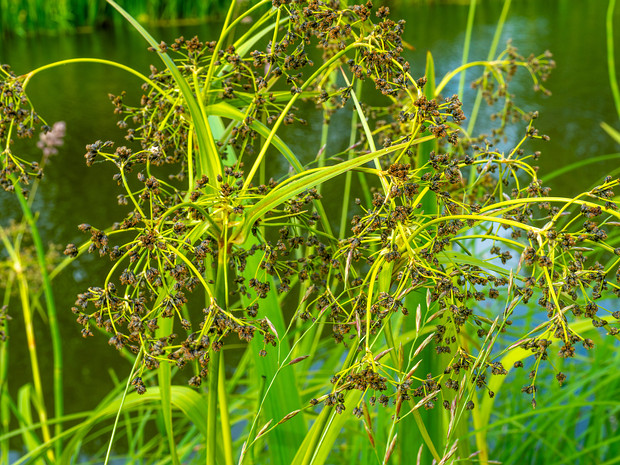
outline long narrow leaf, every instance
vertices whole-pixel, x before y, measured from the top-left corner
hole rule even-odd
[[[409,143],[404,143],[363,155],[351,160],[345,161],[333,166],[314,169],[293,177],[287,182],[282,184],[273,190],[256,204],[250,208],[243,224],[235,230],[232,237],[247,237],[247,231],[251,228],[254,223],[266,213],[276,208],[280,205],[299,193],[318,184],[323,183],[345,172],[404,147],[419,144],[434,139],[434,136],[428,136],[414,140]]]
[[[614,37],[613,18],[616,0],[609,0],[606,16],[606,32],[607,54],[607,61],[610,85],[619,120],[620,118],[620,90],[618,86],[618,81],[616,75],[615,67],[614,44]]]
[[[170,393],[170,400],[172,407],[182,412],[184,416],[196,426],[201,435],[206,437],[207,433],[206,419],[208,415],[204,398],[197,392],[188,387],[182,386],[171,386]],[[111,399],[107,399],[96,409],[92,413],[88,420],[84,421],[64,449],[63,454],[59,463],[68,465],[72,463],[72,458],[79,455],[79,447],[94,426],[104,420],[116,415],[122,401],[122,394]],[[130,393],[126,396],[123,407],[126,411],[130,411],[161,402],[161,393],[158,387],[150,387],[145,394]]]
[[[160,51],[159,56],[168,69],[179,88],[188,107],[192,122],[195,128],[199,152],[197,159],[202,166],[199,166],[199,174],[205,174],[214,180],[217,175],[221,175],[222,171],[221,162],[209,124],[206,116],[201,109],[201,103],[196,98],[186,79],[184,78],[171,58],[165,53]],[[158,49],[158,44],[154,38],[125,10],[112,0],[105,0],[115,9],[138,31],[152,47]]]
[[[260,352],[263,348],[263,343],[257,334],[252,341],[248,350],[252,350],[252,356],[256,365],[256,374],[258,379],[254,380],[254,386],[259,384],[262,377],[267,385],[264,401],[258,399],[262,404],[262,412],[263,424],[270,420],[277,423],[290,413],[302,407],[298,392],[298,386],[292,366],[286,366],[281,369],[278,354],[288,354],[289,346],[285,338],[278,341],[279,348],[267,347],[267,356],[261,356]],[[291,464],[296,451],[306,434],[306,426],[302,415],[298,415],[285,422],[276,426],[267,436],[274,463],[280,465],[287,465]],[[259,316],[269,319],[278,334],[285,334],[286,328],[281,307],[278,303],[275,293],[275,285],[270,278],[271,289],[266,298],[259,301]],[[256,255],[247,258],[246,276],[248,280],[253,277],[253,273],[260,268],[260,257]],[[243,301],[246,305],[252,302],[244,296]],[[251,246],[251,242],[246,245]]]

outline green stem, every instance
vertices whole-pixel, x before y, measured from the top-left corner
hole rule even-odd
[[[232,438],[226,393],[225,372],[225,364],[223,354],[220,357],[218,380],[218,397],[220,409],[220,420],[222,428],[222,446],[224,451],[225,465],[234,465]]]
[[[208,396],[207,438],[206,439],[206,465],[217,465],[216,456],[217,426],[218,392],[218,368],[220,363],[221,351],[213,352],[210,361]]]
[[[31,367],[33,378],[33,382],[37,401],[35,406],[37,410],[41,423],[43,441],[49,443],[51,439],[48,424],[47,414],[41,381],[41,377],[36,350],[36,342],[29,299],[28,284],[21,270],[18,273],[18,284],[24,319],[24,324],[26,332],[29,355],[30,355]],[[47,452],[49,459],[54,463],[54,454],[50,448]]]
[[[320,167],[325,167],[325,154],[327,147],[329,132],[329,120],[331,117],[327,108],[323,107],[322,115],[321,138],[319,147],[320,147],[317,166]],[[327,87],[335,86],[337,78],[336,73],[332,73],[329,77],[329,81]],[[317,191],[321,194],[322,185],[317,185]]]
[[[129,376],[127,380],[126,386],[118,409],[109,443],[105,458],[104,465],[108,465],[111,452],[115,434],[117,429],[118,423],[129,388],[131,382],[142,355],[142,349],[136,357],[135,361]]]
[[[61,341],[61,336],[57,316],[55,302],[52,290],[51,283],[46,267],[46,259],[43,244],[35,220],[26,200],[17,181],[13,179],[13,183],[15,187],[15,192],[18,199],[24,215],[29,226],[36,253],[39,269],[42,279],[42,284],[46,303],[47,313],[51,334],[54,366],[53,371],[54,399],[55,407],[54,412],[56,418],[62,418],[64,409],[63,386],[63,365]],[[58,436],[62,431],[62,423],[60,422],[55,425],[55,435]],[[62,442],[57,440],[56,447],[56,454],[59,456],[62,448]]]
[[[2,380],[0,383],[0,426],[3,438],[0,441],[0,463],[9,463],[8,457],[9,449],[9,441],[7,435],[10,430],[10,415],[9,417],[10,402],[8,388],[8,365],[9,361],[8,354],[9,354],[8,347],[9,327],[5,324],[4,329],[6,340],[0,342],[0,380]],[[10,299],[14,276],[10,276],[7,280],[2,306],[8,306]]]
[[[221,400],[225,400],[225,394],[224,379],[220,379],[220,375],[224,375],[223,368],[222,351],[213,351],[209,364],[208,405],[206,455],[206,461],[207,465],[217,465],[216,456],[216,446],[218,437],[217,424],[218,410],[220,410],[220,417],[223,426],[228,424],[228,412],[223,412],[227,407],[225,403],[220,403]],[[215,281],[215,300],[218,306],[223,306],[227,311],[227,294],[226,290],[227,262],[225,253],[220,253],[218,257],[217,267]],[[230,465],[232,458],[230,432],[223,431],[224,447],[224,454],[226,458],[226,465]]]
[[[462,61],[462,65],[466,64],[469,58],[469,52],[473,27],[476,5],[478,0],[470,0],[470,4],[469,9],[466,29]],[[458,93],[460,100],[464,99],[463,98],[464,89],[466,74],[464,70],[460,77],[459,88]]]
[[[515,221],[503,218],[481,215],[453,215],[436,218],[428,221],[411,232],[410,236],[406,238],[407,242],[411,243],[422,231],[435,224],[439,223],[448,222],[454,220],[472,220],[478,222],[485,222],[502,224],[527,231],[541,232],[542,230],[539,228]]]
[[[495,55],[504,24],[510,8],[511,0],[505,0],[492,43],[487,59],[491,61]],[[472,134],[482,100],[482,91],[480,88],[477,93],[474,105],[470,117],[469,123],[467,129],[467,134]]]
[[[338,238],[342,240],[345,235],[348,216],[348,207],[349,203],[352,179],[352,171],[347,171],[345,175],[345,182],[343,196],[339,234]],[[354,145],[357,135],[357,129],[356,131],[358,113],[353,111],[350,128],[349,148]],[[358,80],[356,87],[356,93],[361,95],[362,87],[362,81]],[[349,152],[348,159],[351,159],[354,155],[352,148]]]
[[[68,59],[55,62],[42,66],[26,74],[23,87],[25,88],[32,77],[41,72],[56,67],[70,64],[81,63],[96,63],[103,64],[118,68],[128,72],[136,76],[151,86],[156,90],[163,95],[167,95],[167,93],[163,90],[153,81],[143,74],[137,71],[132,68],[117,62],[103,59],[91,58],[74,58],[72,59]]]
[[[221,49],[227,35],[231,32],[231,27],[234,31],[238,22],[242,20],[243,16],[239,16],[236,20],[232,21],[233,14],[235,10],[235,2],[232,2],[227,13],[224,23],[221,28],[222,32],[212,53],[211,63],[209,65],[207,71],[207,75],[204,88],[202,92],[202,100],[206,99],[209,93],[211,84],[213,80],[214,72],[216,67],[215,63],[218,57],[218,53]],[[260,5],[256,5],[245,13],[246,15],[259,6]],[[262,0],[261,5],[266,1]],[[197,87],[196,92],[200,91]]]
[[[613,16],[616,0],[609,0],[609,3],[606,16],[606,28],[607,50],[607,57],[610,85],[614,99],[614,101],[619,119],[620,117],[620,92],[616,75],[615,68],[614,48],[613,27]]]
[[[376,152],[376,147],[374,142],[373,135],[355,92],[352,89],[351,94],[356,110],[358,114],[368,142],[369,148],[372,152]],[[385,176],[381,173],[382,169],[379,160],[375,158],[373,162],[377,170],[377,174],[381,183],[383,189],[386,194],[389,192],[389,186]],[[349,87],[350,84],[346,74],[341,70],[346,83]]]
[[[254,176],[278,130],[289,111],[293,106],[299,97],[314,81],[334,63],[338,62],[342,56],[351,51],[351,49],[366,45],[362,43],[353,43],[343,50],[338,52],[327,61],[301,85],[301,92],[293,95],[282,110],[280,115],[274,124],[263,146],[247,176],[241,191],[241,195],[248,190]]]
[[[480,60],[467,63],[456,68],[445,75],[437,86],[435,90],[434,96],[439,95],[444,88],[449,82],[453,77],[460,73],[463,75],[467,69],[471,68],[476,66],[495,67],[503,65],[512,64],[519,66],[525,65],[525,62],[515,62],[513,63],[508,60]]]
[[[174,431],[172,419],[171,384],[171,368],[170,363],[163,363],[158,366],[158,378],[160,393],[160,405],[165,427],[168,444],[170,452],[170,457],[173,465],[179,465],[180,463],[174,438]],[[163,337],[172,333],[174,320],[171,318],[162,318],[159,323],[158,336]]]

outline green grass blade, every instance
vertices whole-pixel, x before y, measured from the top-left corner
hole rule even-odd
[[[30,384],[26,384],[19,389],[18,394],[18,410],[20,414],[19,417],[22,428],[25,427],[22,433],[22,437],[27,450],[34,450],[41,445],[40,439],[35,435],[34,431],[26,428],[34,423],[32,414],[31,403],[31,399],[34,399],[36,396]],[[39,463],[45,463],[43,460]]]
[[[607,54],[607,61],[610,85],[616,109],[618,114],[618,118],[620,119],[620,91],[616,74],[615,67],[613,25],[613,17],[616,0],[609,0],[606,16],[606,32]]]
[[[361,165],[402,148],[434,139],[433,135],[421,138],[411,142],[395,145],[391,147],[360,156],[354,159],[345,161],[333,166],[308,170],[292,177],[275,188],[252,207],[247,209],[246,221],[234,231],[233,238],[243,237],[247,237],[247,233],[254,223],[258,220],[267,212],[276,208],[280,205],[304,190],[312,187],[324,182]]]
[[[170,455],[173,465],[178,465],[180,464],[176,448],[172,418],[171,389],[171,368],[170,364],[165,362],[159,364],[157,371],[160,396],[160,407],[163,418]],[[173,333],[173,319],[169,318],[161,318],[159,324],[160,328],[158,330],[160,337]]]
[[[511,0],[504,0],[504,4],[496,28],[490,49],[487,58],[488,61],[492,61],[495,56],[503,28],[505,24],[511,4]],[[467,128],[467,133],[472,135],[476,123],[479,110],[482,100],[482,90],[479,89],[476,96],[473,108],[469,116],[469,122]]]
[[[337,414],[332,406],[324,406],[298,450],[292,463],[306,465],[319,465],[325,463],[332,449],[334,443],[341,431],[347,418],[347,414]],[[362,393],[358,391],[349,391],[344,393],[345,397],[345,412],[350,412],[355,405],[359,404],[361,399]],[[351,365],[356,356],[359,345],[359,340],[355,339],[350,342],[349,352],[345,361],[342,365],[343,369]],[[341,353],[333,350],[334,362],[340,366]]]
[[[465,39],[463,45],[463,55],[461,64],[464,65],[468,62],[469,56],[469,51],[470,47],[476,8],[477,0],[470,0],[466,30],[465,35]],[[462,102],[463,99],[464,90],[466,75],[466,71],[463,71],[460,77],[458,95]]]
[[[614,154],[609,154],[597,156],[575,162],[557,169],[548,174],[545,174],[544,177],[545,182],[572,171],[580,169],[591,164],[613,160],[620,159],[620,153],[612,153]]]
[[[311,429],[305,438],[303,443],[299,449],[292,463],[299,463],[303,465],[307,465],[311,462],[313,455],[313,451],[315,451],[321,436],[330,418],[330,415],[333,414],[332,409],[328,407],[324,407],[315,421]]]
[[[620,132],[604,122],[599,123],[601,126],[614,141],[618,144],[620,144]]]
[[[298,387],[292,366],[281,367],[282,359],[290,352],[289,344],[285,337],[286,327],[281,307],[278,303],[273,281],[271,278],[271,289],[266,298],[259,301],[259,318],[268,317],[281,338],[277,348],[267,348],[268,354],[264,358],[258,354],[263,348],[263,343],[258,336],[253,337],[249,348],[255,361],[257,378],[253,382],[254,387],[260,385],[261,379],[265,380],[267,388],[263,399],[258,399],[262,404],[260,425],[272,420],[274,425],[291,412],[303,408],[298,393]],[[270,451],[274,464],[281,465],[287,465],[294,463],[293,458],[306,433],[306,426],[302,415],[297,415],[274,428],[267,436]],[[255,270],[259,270],[261,257],[256,254],[247,258],[246,279],[254,277]],[[244,297],[243,301],[244,305],[251,304],[250,300]],[[251,236],[252,241],[257,241]]]
[[[211,131],[208,121],[202,107],[202,101],[197,99],[194,94],[188,83],[182,75],[173,61],[166,53],[159,52],[158,54],[168,69],[179,88],[187,106],[193,123],[199,151],[197,155],[198,169],[198,175],[205,174],[211,179],[215,179],[218,174],[221,175],[222,171],[221,161]],[[125,10],[112,0],[105,0],[116,10],[141,34],[152,47],[158,48],[158,44],[152,36],[130,15]],[[195,89],[198,94],[200,89]]]
[[[345,412],[338,414],[333,407],[324,407],[328,417],[327,425],[318,437],[314,448],[309,448],[307,452],[311,452],[308,464],[313,465],[323,465],[328,462],[328,459],[333,450],[334,445],[347,421],[351,420],[350,416],[353,409],[361,400],[362,392],[358,391],[351,391],[345,397]]]
[[[3,436],[10,431],[10,404],[8,376],[9,360],[9,344],[7,340],[10,336],[10,330],[6,324],[3,329],[6,340],[0,342],[0,431]],[[14,276],[10,275],[5,282],[5,292],[1,306],[4,307],[10,303],[10,298],[14,280]],[[4,439],[0,439],[0,463],[8,463],[9,445],[8,438]]]
[[[79,425],[68,444],[64,448],[59,464],[73,464],[73,457],[79,456],[79,449],[92,428],[99,423],[117,414],[122,402],[122,393],[106,399],[94,410],[88,418]],[[200,393],[185,386],[176,386],[172,385],[170,391],[170,402],[173,408],[180,411],[197,429],[203,437],[207,437],[207,427],[208,407]],[[127,394],[122,407],[127,411],[133,411],[148,406],[158,406],[161,401],[161,393],[159,387],[149,387],[146,393],[142,395],[135,393]]]
[[[55,415],[58,419],[63,416],[64,407],[63,386],[63,363],[61,342],[61,338],[54,297],[47,266],[44,248],[34,216],[26,199],[22,193],[20,187],[16,185],[15,191],[30,232],[36,253],[38,270],[42,279],[42,284],[46,305],[46,314],[48,319],[52,342],[53,366],[53,378]],[[62,431],[62,424],[58,423],[55,428],[55,433],[58,437]],[[55,452],[59,455],[62,445],[59,441]]]

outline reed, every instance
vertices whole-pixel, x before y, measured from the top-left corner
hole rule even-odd
[[[102,1],[74,0],[2,0],[0,4],[0,30],[3,35],[14,34],[20,36],[35,34],[53,34],[73,32],[80,30],[97,28],[110,23],[120,23],[114,9]],[[136,18],[143,22],[152,24],[161,23],[169,23],[177,21],[204,21],[210,16],[220,14],[226,11],[229,2],[222,0],[211,0],[207,2],[195,0],[179,1],[145,0],[147,1],[126,0],[120,4]]]

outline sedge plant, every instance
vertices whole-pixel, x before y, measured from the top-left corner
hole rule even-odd
[[[79,225],[86,242],[66,246],[63,265],[87,252],[111,259],[107,278],[84,289],[71,309],[85,337],[107,336],[110,345],[132,360],[132,374],[84,420],[50,438],[45,417],[40,418],[43,441],[36,441],[22,460],[72,464],[84,444],[106,434],[105,462],[121,451],[116,439],[126,438],[129,456],[156,463],[253,464],[315,464],[348,462],[399,463],[417,456],[419,463],[491,460],[487,425],[504,377],[527,356],[535,362],[522,390],[535,408],[543,369],[551,369],[560,385],[567,378],[558,361],[575,357],[578,346],[595,347],[587,328],[602,328],[616,338],[619,265],[617,178],[608,176],[590,190],[570,197],[554,197],[533,166],[547,137],[535,128],[537,114],[521,111],[507,87],[518,71],[528,72],[539,91],[554,65],[550,52],[523,58],[511,44],[498,54],[495,41],[487,61],[467,62],[438,80],[430,53],[424,70],[413,70],[404,57],[403,22],[390,19],[388,8],[335,2],[262,0],[241,13],[232,1],[219,36],[211,41],[181,37],[170,44],[159,42],[115,2],[107,0],[143,36],[160,61],[147,76],[115,62],[96,61],[125,69],[143,80],[142,97],[137,107],[126,103],[125,94],[109,96],[127,145],[98,140],[87,145],[86,165],[112,164],[127,214],[113,225]],[[27,82],[43,70],[92,58],[54,63],[19,77],[2,68],[2,186],[25,195],[38,167],[11,151],[11,138],[30,135],[39,123],[26,93]],[[497,126],[490,135],[477,135],[463,110],[460,95],[444,96],[447,86],[462,73],[478,71],[476,109],[485,101],[497,109]],[[311,161],[295,147],[289,128],[321,134]],[[507,125],[522,134],[510,149],[498,148]],[[166,440],[149,441],[143,434],[151,417]],[[329,141],[342,123],[347,127],[343,148]],[[227,375],[229,347],[241,348],[241,356]],[[538,317],[515,325],[528,302]],[[327,190],[341,180],[345,192],[328,199]],[[322,124],[313,126],[309,117],[319,114]]]

